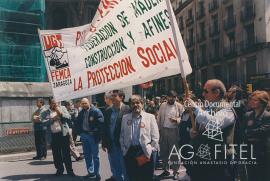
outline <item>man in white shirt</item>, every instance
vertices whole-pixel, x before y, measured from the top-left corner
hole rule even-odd
[[[164,172],[158,177],[165,177],[170,175],[169,169],[172,168],[174,176],[175,177],[177,177],[179,168],[180,165],[176,162],[178,161],[176,157],[172,157],[170,161],[169,156],[173,147],[174,146],[178,147],[179,140],[179,136],[178,125],[180,123],[182,112],[183,114],[184,109],[182,105],[180,103],[176,102],[177,94],[176,92],[172,90],[168,93],[167,98],[167,102],[162,103],[160,107],[157,119],[160,133],[160,156],[163,162],[163,168]],[[169,161],[174,162],[172,163],[174,164],[169,165]]]

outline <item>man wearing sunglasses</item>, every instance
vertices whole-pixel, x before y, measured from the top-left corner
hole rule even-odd
[[[221,81],[216,79],[212,79],[207,81],[204,86],[203,91],[203,97],[205,98],[205,102],[204,107],[199,107],[191,98],[186,98],[184,106],[193,108],[194,112],[197,129],[195,130],[191,130],[191,136],[193,140],[193,146],[194,150],[200,150],[201,145],[206,145],[210,151],[208,159],[216,161],[226,161],[225,153],[228,159],[232,154],[228,154],[234,151],[234,149],[229,147],[229,144],[233,144],[234,136],[235,121],[236,119],[233,108],[224,100],[226,91],[226,89],[224,85]],[[208,165],[200,165],[192,166],[190,173],[192,181],[199,181],[220,180],[224,181],[229,179],[232,180],[230,171],[228,171],[226,164],[210,164]],[[199,161],[203,160],[206,158],[198,154],[192,159]],[[223,150],[223,152],[219,153],[215,156],[216,152],[215,151],[217,144],[224,148],[220,148],[219,150]]]

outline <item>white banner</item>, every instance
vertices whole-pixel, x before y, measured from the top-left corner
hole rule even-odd
[[[59,30],[40,30],[39,35],[44,54],[49,79],[52,85],[54,97],[58,101],[77,98],[101,93],[110,90],[124,88],[129,86],[143,83],[152,80],[180,73],[179,62],[183,64],[184,70],[182,74],[187,75],[192,72],[187,53],[180,33],[178,27],[176,32],[181,58],[177,57],[176,48],[172,33],[171,24],[165,0],[102,0],[92,23],[84,26]],[[176,26],[176,20],[173,14],[173,19]]]

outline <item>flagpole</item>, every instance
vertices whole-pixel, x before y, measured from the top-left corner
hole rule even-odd
[[[180,48],[177,40],[175,24],[174,23],[172,16],[173,13],[170,4],[170,0],[165,0],[168,12],[171,25],[172,28],[173,38],[176,48],[177,57],[179,58],[179,62],[181,74],[183,85],[184,85],[185,95],[186,98],[190,98],[190,92],[186,77],[185,71],[184,70],[183,63],[180,61],[184,61],[181,58]],[[196,124],[192,109],[189,106],[188,111],[189,109],[189,115],[191,119],[192,125],[192,129],[195,130],[196,130]]]

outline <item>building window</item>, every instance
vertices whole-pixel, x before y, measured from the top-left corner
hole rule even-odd
[[[184,29],[183,17],[181,16],[179,19],[179,29],[182,30]]]
[[[214,69],[214,74],[215,78],[221,80],[222,76],[222,73],[221,66],[215,66]]]
[[[194,50],[190,50],[189,53],[189,60],[192,67],[194,68],[194,64],[195,66],[194,61]]]
[[[218,30],[218,14],[217,14],[213,16],[212,17],[213,25],[215,30]]]
[[[248,43],[249,44],[253,44],[255,41],[255,35],[254,28],[254,24],[252,24],[250,25],[245,27],[246,35],[246,39]]]
[[[204,11],[204,3],[205,2],[201,1],[199,3],[199,10],[202,14]]]
[[[192,19],[193,15],[192,14],[192,9],[189,9],[188,12],[188,19]]]
[[[190,29],[189,30],[189,39],[193,41],[193,31],[194,33],[193,28],[192,28]]]
[[[214,41],[213,39],[213,45],[214,55],[217,59],[219,56],[219,39],[215,39]]]
[[[204,44],[200,46],[200,65],[202,66],[206,64],[207,63],[206,60],[206,45]]]
[[[227,8],[227,15],[229,20],[234,18],[234,14],[233,5],[229,6]]]
[[[253,58],[249,58],[246,62],[246,80],[249,81],[250,77],[256,75],[257,72],[256,71],[257,67],[256,62],[256,57],[251,57]]]
[[[228,68],[229,78],[229,85],[231,85],[237,81],[237,66],[235,61],[231,63],[230,63]]]
[[[204,39],[205,37],[205,23],[203,22],[201,23],[200,24],[200,39]]]
[[[233,32],[229,34],[228,33],[229,43],[229,48],[230,50],[234,50],[235,46],[235,33]]]
[[[200,1],[199,4],[198,10],[198,14],[197,18],[199,19],[203,17],[204,16],[205,16],[204,2],[202,1]]]
[[[207,69],[203,69],[202,71],[201,69],[201,84],[204,85],[208,79],[207,73]]]

